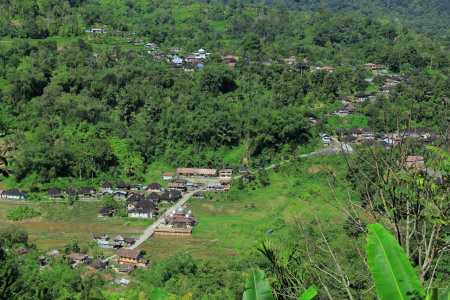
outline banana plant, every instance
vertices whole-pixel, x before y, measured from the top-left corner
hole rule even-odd
[[[246,290],[243,295],[243,300],[274,300],[274,299],[269,282],[265,276],[264,270],[254,270],[247,280],[245,284]],[[316,288],[314,285],[309,288],[300,296],[299,300],[311,300],[315,298],[317,294]]]
[[[450,299],[449,290],[444,291],[439,297],[437,289],[431,289],[427,295],[403,249],[391,234],[379,224],[372,224],[368,226],[369,233],[366,246],[367,260],[371,274],[374,280],[378,295],[381,300],[388,299],[420,299],[433,300]]]

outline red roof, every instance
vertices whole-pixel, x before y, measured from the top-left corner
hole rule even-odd
[[[174,176],[175,174],[171,172],[166,172],[161,175],[163,176]]]

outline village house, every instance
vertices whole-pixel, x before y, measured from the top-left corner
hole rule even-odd
[[[146,200],[141,200],[132,202],[128,202],[128,217],[137,218],[153,218],[156,214],[157,209],[157,205],[153,202],[149,200],[145,199]],[[132,207],[130,210],[130,206]]]
[[[176,64],[178,66],[179,66],[183,63],[183,59],[179,57],[176,55],[174,55],[171,61],[171,63]]]
[[[98,211],[98,217],[112,217],[112,216],[114,212],[113,210],[107,207],[103,207],[102,209]]]
[[[77,197],[78,193],[77,189],[72,188],[68,188],[64,190],[66,191],[65,192],[67,196],[72,197]]]
[[[322,134],[321,137],[323,144],[323,146],[329,146],[331,139],[331,137],[327,134]]]
[[[172,52],[180,52],[185,51],[181,48],[177,47],[171,47],[168,49]]]
[[[223,61],[228,62],[237,62],[240,58],[239,56],[227,55],[223,56],[223,54],[221,57]]]
[[[148,260],[143,258],[146,253],[147,252],[144,250],[135,250],[122,248],[117,251],[116,255],[118,256],[119,264],[129,264],[141,266],[145,266],[148,264]]]
[[[370,100],[374,100],[376,95],[376,93],[374,92],[367,92],[363,93],[358,93],[354,95],[354,98],[355,102],[363,102],[368,99]]]
[[[87,186],[82,188],[78,191],[78,193],[79,195],[85,197],[92,197],[96,192],[95,188],[92,186]]]
[[[103,241],[99,240],[98,242],[97,240],[97,246],[101,248],[113,249],[115,248],[117,249],[122,247],[121,244],[121,243],[110,241]]]
[[[54,199],[64,199],[64,195],[62,193],[60,189],[56,188],[53,188],[48,191],[48,197]]]
[[[128,195],[128,191],[124,190],[117,190],[113,192],[113,198],[116,199],[126,199],[126,198]]]
[[[204,199],[206,198],[206,194],[204,193],[197,192],[195,193],[190,197],[194,198],[199,199]]]
[[[220,178],[224,178],[228,179],[232,178],[233,169],[223,169],[219,171],[219,176]]]
[[[346,116],[355,114],[356,110],[356,107],[351,104],[347,104],[343,107],[335,110],[336,114],[340,116],[340,117],[344,117]]]
[[[102,240],[103,241],[107,241],[109,240],[109,236],[104,234],[93,234],[93,237],[94,241]]]
[[[161,202],[161,198],[160,195],[155,192],[153,192],[146,198],[153,202],[157,204]]]
[[[295,56],[292,56],[284,59],[284,63],[288,64],[289,65],[294,65],[298,62],[297,61]]]
[[[117,235],[113,240],[116,242],[121,243],[122,246],[130,246],[134,244],[136,240],[135,239],[134,237],[126,237],[121,235]]]
[[[339,137],[348,135],[350,133],[344,128],[340,128],[342,129],[337,129],[336,131],[336,135],[339,136]]]
[[[196,58],[195,55],[191,54],[190,54],[186,56],[185,59],[186,62],[194,62]]]
[[[178,176],[183,176],[190,177],[194,176],[195,177],[217,177],[217,170],[215,169],[209,169],[189,168],[177,168],[176,172]]]
[[[76,253],[72,253],[66,256],[66,257],[70,259],[72,262],[72,268],[75,268],[80,265],[85,264],[92,260],[92,259],[93,258],[86,254]]]
[[[89,264],[89,268],[90,267],[94,269],[99,271],[102,270],[107,269],[108,265],[105,263],[99,260],[100,261],[96,261]]]
[[[407,156],[405,160],[406,166],[409,168],[419,169],[425,166],[424,157],[422,156]]]
[[[373,139],[374,137],[374,133],[370,128],[366,127],[365,127],[360,130],[361,132],[361,136],[365,138],[366,139]]]
[[[169,190],[160,195],[161,202],[167,203],[171,202],[175,202],[179,199],[181,198],[181,192],[177,190]]]
[[[165,188],[160,184],[156,182],[154,182],[143,188],[148,192],[164,192],[165,190]]]
[[[367,63],[363,66],[367,69],[373,70],[386,71],[386,67],[382,65],[371,63]]]
[[[335,70],[333,68],[328,66],[325,66],[321,68],[321,70],[329,72],[333,72]]]
[[[389,93],[391,88],[392,87],[388,85],[384,85],[384,86],[378,88],[378,90],[382,93]]]
[[[191,63],[184,62],[180,67],[182,69],[186,72],[193,71],[194,71],[195,67],[195,64]]]
[[[107,190],[109,190],[113,189],[113,185],[110,182],[107,181],[103,182],[100,186],[100,192]]]
[[[361,134],[361,130],[356,127],[353,127],[347,132],[353,136],[357,137],[358,136]]]
[[[168,186],[169,190],[172,189],[177,190],[183,192],[185,192],[187,190],[186,185],[186,183],[179,183],[175,182],[173,183],[169,183]]]
[[[138,185],[130,185],[130,190],[133,191],[137,192],[141,190],[142,186],[141,184],[136,184]]]
[[[150,48],[150,49],[155,51],[158,50],[158,46],[154,43],[147,43],[143,46]]]
[[[230,187],[227,183],[222,181],[223,182],[217,183],[209,183],[207,184],[207,188],[209,191],[213,191],[216,193],[226,192],[229,191]]]
[[[117,189],[128,190],[130,189],[130,184],[122,180],[116,185],[116,187]]]
[[[12,189],[4,191],[3,192],[1,195],[2,198],[11,199],[23,199],[27,198],[27,192],[17,189]]]
[[[186,212],[185,207],[179,206],[176,211],[172,211],[172,213],[167,216],[165,214],[161,220],[161,224],[155,229],[155,235],[191,235],[192,231],[198,220],[193,215],[192,211]]]
[[[162,174],[162,180],[172,180],[175,174],[171,172],[166,172]]]

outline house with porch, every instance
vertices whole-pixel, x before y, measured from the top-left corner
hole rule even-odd
[[[102,209],[98,211],[98,217],[112,217],[114,212],[113,210],[107,207],[103,207]]]
[[[156,182],[154,182],[143,188],[148,192],[164,192],[165,190],[165,188],[160,184]]]
[[[53,188],[48,191],[48,197],[54,199],[64,199],[64,196],[59,188]]]
[[[172,180],[175,174],[171,172],[166,172],[162,174],[162,180]]]
[[[128,202],[128,217],[137,218],[153,218],[156,214],[157,209],[157,205],[153,202],[149,200],[145,199],[145,200],[136,201],[132,202]]]
[[[219,171],[219,177],[222,178],[228,179],[232,178],[233,169],[223,169]]]
[[[169,183],[168,186],[169,190],[174,189],[172,190],[177,190],[183,192],[185,192],[187,190],[186,185],[186,183],[179,183],[175,182],[173,183]]]
[[[100,185],[100,190],[101,192],[107,190],[111,190],[113,189],[113,185],[110,182],[106,181],[104,182]]]
[[[160,195],[160,198],[161,202],[166,203],[175,202],[179,199],[181,198],[181,192],[177,190],[169,190]]]
[[[17,189],[12,189],[4,191],[3,192],[1,195],[2,198],[11,199],[24,199],[28,197],[27,192]]]
[[[135,250],[122,248],[118,250],[116,254],[118,258],[119,264],[128,264],[140,266],[145,266],[148,264],[148,260],[143,258],[146,253],[147,252],[144,250]]]

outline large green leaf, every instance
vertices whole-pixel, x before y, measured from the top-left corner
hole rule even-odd
[[[369,234],[366,247],[367,257],[368,264],[377,289],[378,295],[381,300],[386,299],[421,299],[425,298],[425,292],[406,255],[401,247],[392,235],[379,224],[372,224],[368,226]]]
[[[314,299],[317,295],[317,291],[315,285],[313,285],[307,289],[301,296],[299,299],[300,300],[310,300]]]
[[[443,292],[439,293],[439,295],[438,299],[441,300],[450,300],[450,289],[446,289],[448,290],[444,290]]]
[[[243,296],[243,300],[272,300],[274,299],[269,282],[265,277],[264,271],[260,270],[254,270],[247,280],[245,284],[246,290]]]

